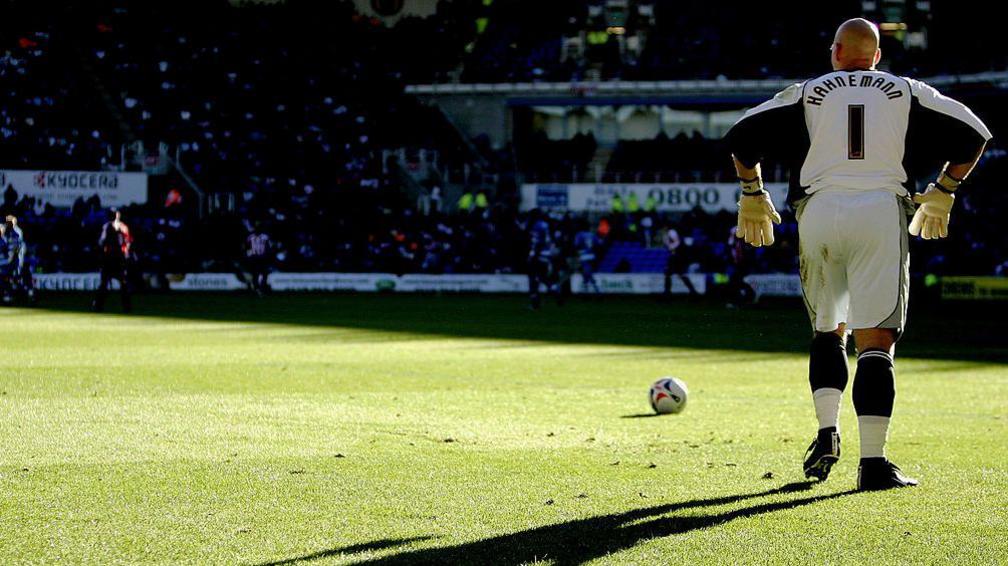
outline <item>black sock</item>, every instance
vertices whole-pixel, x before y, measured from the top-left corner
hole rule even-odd
[[[844,391],[848,382],[848,363],[844,340],[834,332],[818,332],[810,344],[809,373],[809,379],[812,392],[824,388],[832,388]]]
[[[884,459],[889,425],[893,410],[895,396],[894,369],[892,357],[886,350],[868,349],[859,354],[852,395],[855,408],[858,418],[862,461],[866,463],[874,459]]]
[[[848,368],[844,339],[835,333],[817,333],[810,346],[809,369],[809,378],[817,420],[821,434],[837,431],[840,404],[848,379]]]
[[[893,359],[889,353],[883,350],[875,349],[869,349],[859,353],[852,394],[854,406],[858,416],[868,415],[872,416],[891,417],[893,409],[895,396],[894,369]]]

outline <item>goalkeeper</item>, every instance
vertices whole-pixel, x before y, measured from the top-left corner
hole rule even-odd
[[[852,330],[858,354],[852,392],[860,440],[859,490],[873,490],[912,486],[918,483],[888,460],[885,449],[895,398],[894,346],[905,326],[909,281],[908,234],[926,239],[946,238],[957,189],[974,167],[991,135],[984,123],[965,106],[921,82],[876,70],[880,57],[878,28],[864,19],[852,19],[838,28],[831,50],[833,72],[786,88],[772,99],[748,111],[726,135],[741,183],[737,235],[753,246],[768,246],[774,243],[773,225],[782,221],[763,187],[759,162],[771,155],[792,167],[788,200],[798,217],[800,273],[803,293],[813,329],[808,376],[819,430],[807,452],[803,468],[806,476],[825,480],[840,456],[839,407],[848,379],[846,336]],[[939,169],[941,174],[921,193],[910,197],[914,172]]]

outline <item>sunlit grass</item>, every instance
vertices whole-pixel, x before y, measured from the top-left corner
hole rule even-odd
[[[918,489],[879,494],[853,494],[857,452],[855,420],[847,400],[842,418],[845,455],[827,484],[779,490],[801,480],[800,459],[815,427],[807,392],[804,315],[791,304],[732,313],[717,306],[614,301],[530,313],[517,298],[335,296],[252,299],[248,297],[142,297],[138,316],[96,315],[73,311],[4,310],[0,372],[0,562],[322,563],[387,562],[518,563],[849,562],[892,563],[922,562],[997,563],[1006,555],[1008,366],[987,361],[1002,351],[958,341],[928,357],[926,336],[906,341],[912,356],[898,361],[898,397],[890,453],[905,470],[923,480]],[[681,416],[647,417],[646,386],[659,375],[679,375],[692,387],[689,406]],[[78,308],[85,300],[73,296],[52,298],[49,305]],[[950,323],[921,316],[920,326],[944,325],[954,337]],[[951,323],[969,336],[980,323]]]

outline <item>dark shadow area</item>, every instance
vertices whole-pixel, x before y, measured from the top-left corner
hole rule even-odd
[[[370,565],[440,564],[466,564],[483,563],[510,564],[527,563],[536,560],[549,560],[558,565],[576,565],[628,549],[644,541],[718,526],[739,518],[752,517],[826,501],[855,493],[850,491],[759,504],[721,513],[678,517],[669,515],[684,510],[716,506],[781,494],[803,492],[811,489],[815,482],[799,482],[757,493],[694,500],[648,507],[625,512],[554,524],[449,547],[404,551],[389,556],[355,562]]]
[[[539,311],[529,311],[524,296],[476,295],[336,294],[278,294],[261,298],[243,294],[178,293],[137,295],[133,315],[216,321],[289,324],[330,329],[331,333],[307,331],[304,340],[347,340],[345,328],[377,332],[367,340],[414,340],[426,335],[629,346],[747,351],[759,355],[777,352],[805,353],[812,333],[801,300],[769,300],[741,309],[726,309],[724,303],[710,298],[661,300],[651,297],[606,297],[601,300],[576,298],[561,308],[549,302]],[[907,331],[897,348],[897,356],[932,358],[978,362],[1008,363],[1008,340],[1004,340],[1004,321],[1008,314],[1008,303],[928,303],[922,300],[912,307]],[[82,294],[47,294],[42,297],[40,309],[86,313],[91,295]],[[117,304],[112,304],[108,316],[117,316]]]
[[[396,539],[387,539],[372,541],[367,543],[337,548],[276,561],[258,563],[257,566],[285,566],[348,554],[379,550],[400,546],[414,542],[429,540],[434,537],[427,536],[422,537],[415,537]]]
[[[619,418],[626,419],[633,419],[650,418],[662,416],[662,415],[655,413],[640,413],[638,414],[623,415]]]

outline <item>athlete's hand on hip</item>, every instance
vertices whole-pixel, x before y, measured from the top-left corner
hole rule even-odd
[[[913,201],[919,205],[908,228],[910,235],[919,236],[926,240],[943,238],[947,237],[950,213],[955,200],[954,194],[938,188],[934,183],[930,183],[924,192],[914,195]]]
[[[761,190],[760,192],[751,194],[743,193],[738,203],[738,223],[736,229],[736,237],[741,237],[748,243],[756,247],[772,245],[774,243],[773,224],[780,224],[782,220],[766,191]]]

